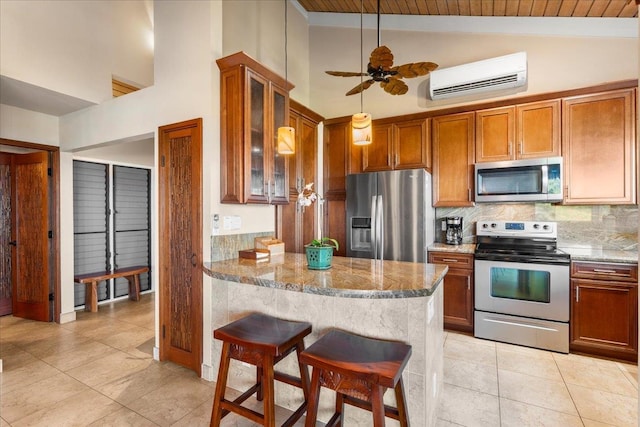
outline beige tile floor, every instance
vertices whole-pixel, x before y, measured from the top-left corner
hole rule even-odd
[[[463,334],[446,332],[444,346],[444,384],[438,415],[438,427],[455,426],[638,426],[638,370],[636,365],[570,354],[563,354],[477,339]]]
[[[0,376],[0,427],[13,426],[208,426],[215,384],[198,378],[194,373],[174,364],[154,361],[152,355],[154,340],[154,306],[152,294],[147,294],[137,303],[123,301],[100,306],[98,313],[77,312],[77,321],[62,325],[34,322],[8,316],[0,317],[0,356],[4,369]],[[475,339],[467,335],[445,333],[444,387],[438,415],[438,426],[637,426],[637,366],[574,355],[564,355]],[[224,426],[248,427],[255,424],[229,416],[224,419]],[[290,413],[279,408],[277,416],[281,421]]]

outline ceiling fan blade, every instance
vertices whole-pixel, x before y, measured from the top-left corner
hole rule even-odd
[[[384,46],[380,46],[372,51],[369,62],[372,67],[376,69],[381,68],[384,70],[387,70],[391,68],[393,64],[393,55],[388,47]]]
[[[402,95],[408,92],[408,86],[402,81],[391,77],[388,81],[383,81],[380,83],[382,88],[388,93],[395,95]]]
[[[352,89],[348,92],[346,93],[346,97],[347,96],[359,93],[369,88],[375,81],[372,79],[363,82]]]
[[[404,78],[410,78],[427,75],[430,72],[436,69],[439,65],[432,62],[419,62],[415,63],[409,63],[399,66],[393,67],[390,71],[397,71],[398,75]]]
[[[349,77],[360,76],[365,76],[369,75],[367,73],[353,72],[332,71],[325,71],[325,73],[326,73],[333,76]]]

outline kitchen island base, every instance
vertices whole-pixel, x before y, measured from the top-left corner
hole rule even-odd
[[[273,287],[255,286],[215,278],[211,278],[212,294],[211,326],[215,329],[255,311],[284,319],[310,322],[313,326],[312,333],[305,338],[305,346],[309,346],[328,331],[335,328],[374,338],[404,341],[412,346],[412,355],[403,374],[410,424],[414,426],[435,426],[437,402],[442,388],[443,368],[443,301],[442,286],[437,286],[431,295],[406,298],[351,298],[292,291]],[[252,384],[255,376],[255,368],[237,362],[226,386],[243,391]],[[289,385],[276,383],[275,400],[277,406],[295,410],[301,403],[300,391]],[[371,426],[371,413],[348,405],[345,409],[345,426]],[[318,416],[319,421],[326,422],[334,412],[335,395],[321,392]],[[220,341],[214,340],[212,346],[212,359],[208,364],[213,367],[213,377],[217,378],[222,346]],[[294,355],[290,355],[279,363],[283,372],[295,375],[297,368],[297,362]],[[385,393],[385,403],[396,405],[393,391]],[[396,421],[387,419],[387,425],[392,426],[398,425]]]

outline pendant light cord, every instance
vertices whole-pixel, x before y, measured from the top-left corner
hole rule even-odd
[[[360,74],[361,80],[360,95],[361,113],[363,113],[363,94],[364,88],[362,87],[363,83],[363,4],[364,0],[361,0],[361,4],[360,27],[360,52],[361,56],[360,67]]]
[[[287,6],[288,0],[285,0],[285,29],[284,33],[285,39],[285,82],[288,87],[288,45],[287,47],[288,39],[288,33],[287,35],[288,29],[288,12],[287,14],[288,9]]]
[[[380,12],[380,0],[378,0],[377,3],[377,27],[378,31],[377,38],[377,46],[380,47],[381,38],[380,33],[381,35],[380,28],[380,21],[381,17]]]

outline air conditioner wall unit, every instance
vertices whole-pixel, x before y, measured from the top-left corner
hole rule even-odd
[[[527,64],[526,51],[516,53],[442,69],[435,70],[430,73],[430,82],[429,93],[432,100],[445,99],[504,89],[514,88],[526,85],[527,81]]]

